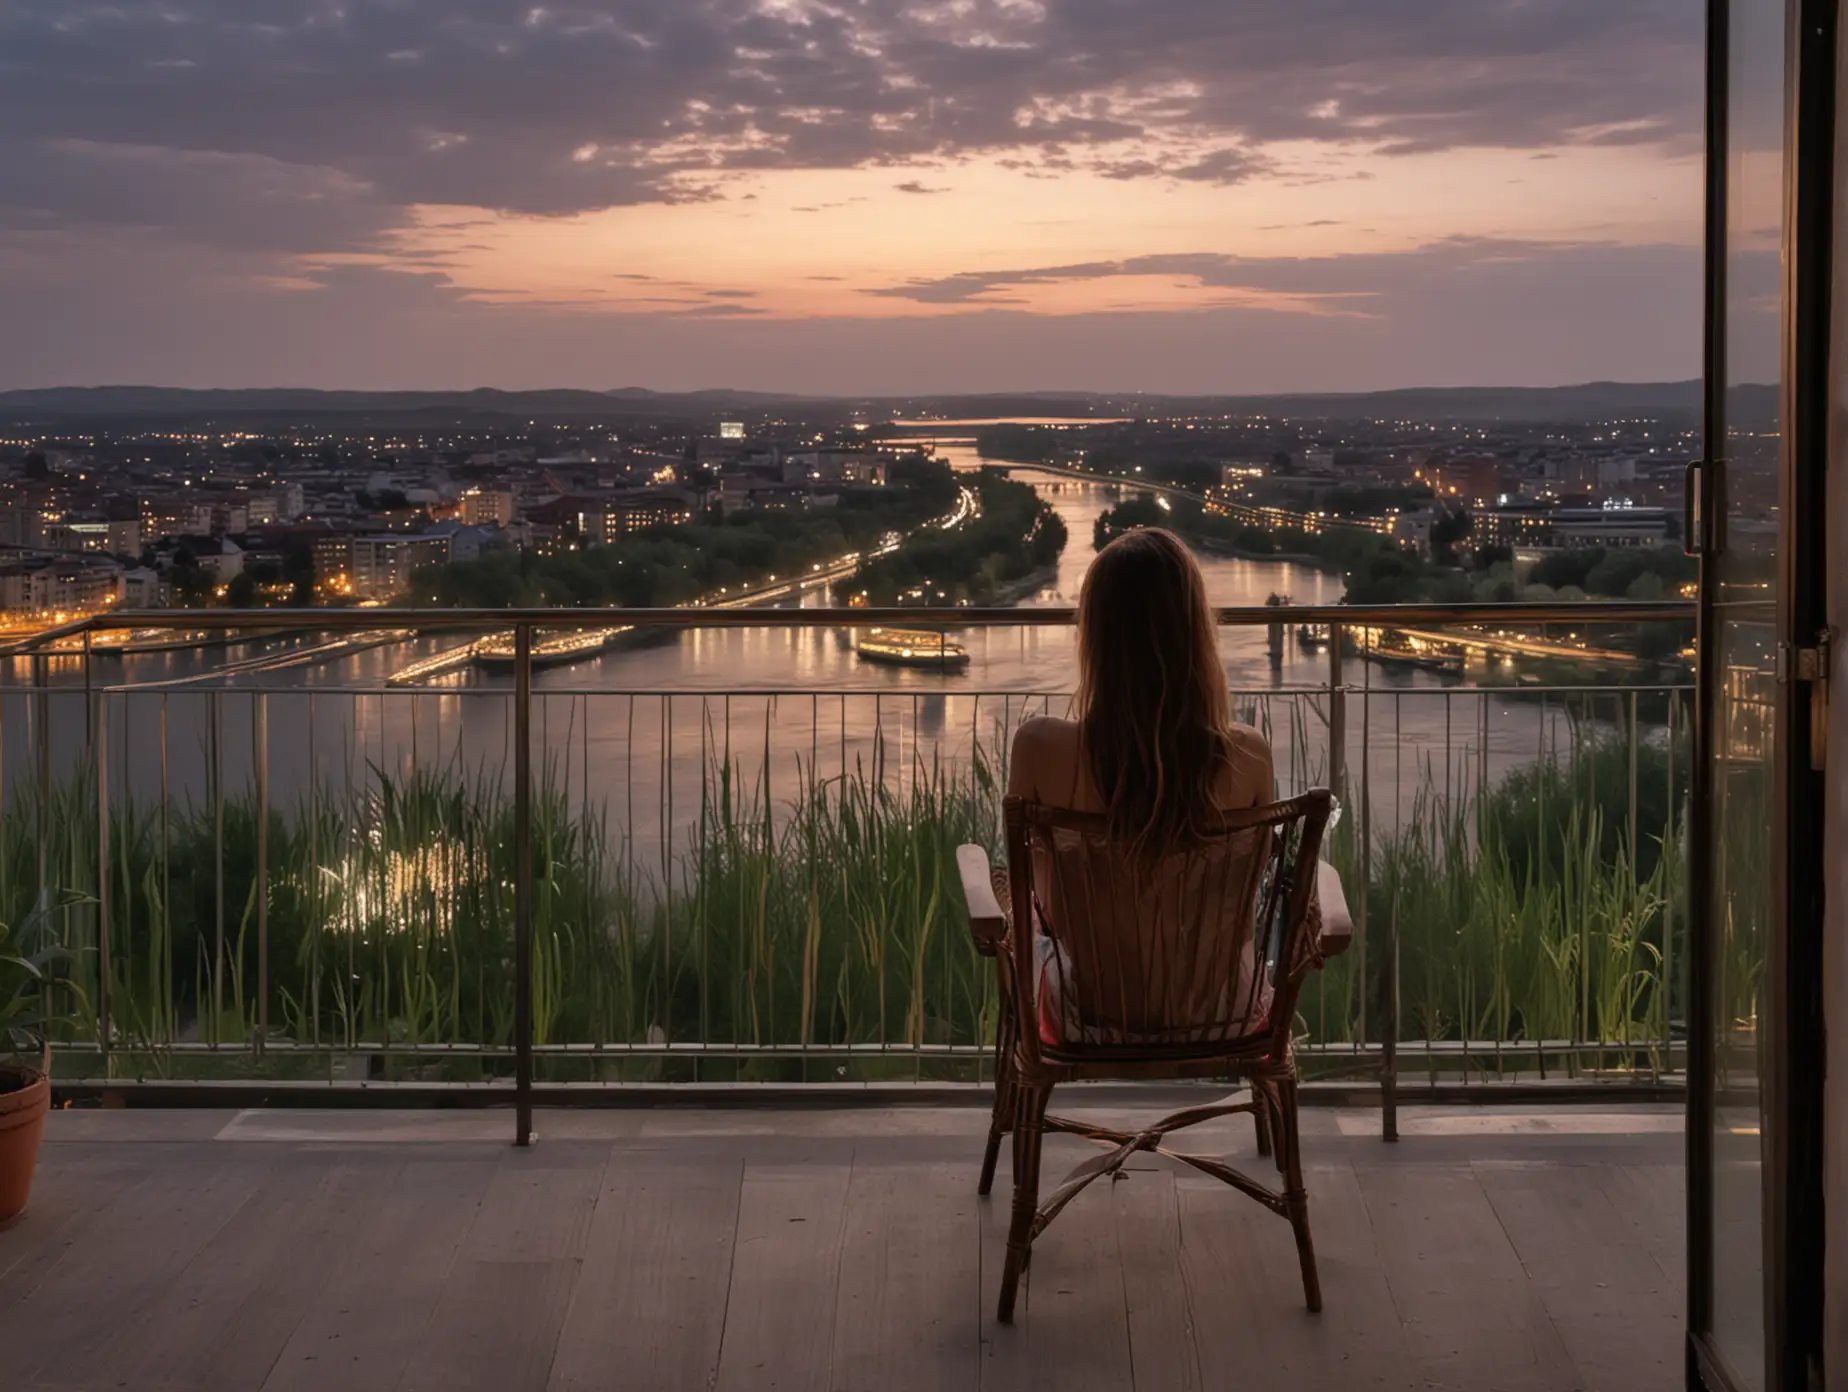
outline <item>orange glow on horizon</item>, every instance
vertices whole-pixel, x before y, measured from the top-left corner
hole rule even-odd
[[[1082,170],[1049,177],[982,158],[938,166],[776,171],[735,175],[712,200],[626,206],[557,219],[511,215],[471,208],[426,206],[397,235],[395,253],[308,260],[303,269],[344,261],[440,271],[472,298],[493,303],[713,318],[910,318],[1003,309],[1049,315],[1250,306],[1299,315],[1366,315],[1365,289],[1328,294],[1207,283],[1181,274],[1044,276],[1050,268],[1091,267],[1140,257],[1201,255],[1264,259],[1393,256],[1458,238],[1691,245],[1699,235],[1700,161],[1641,146],[1571,147],[1549,152],[1466,150],[1388,158],[1349,147],[1302,144],[1272,151],[1279,171],[1229,185],[1154,179],[1116,180]],[[1041,276],[965,298],[920,298],[879,292],[957,276],[1041,272]],[[278,289],[313,283],[282,278]]]

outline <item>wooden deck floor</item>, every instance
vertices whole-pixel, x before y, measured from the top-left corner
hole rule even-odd
[[[0,1383],[71,1389],[576,1389],[863,1392],[1251,1388],[1668,1389],[1681,1386],[1682,1187],[1679,1119],[1663,1112],[1408,1113],[1402,1143],[1381,1145],[1365,1113],[1308,1112],[1305,1142],[1326,1312],[1304,1311],[1288,1226],[1230,1190],[1151,1158],[1120,1182],[1089,1189],[1041,1239],[1016,1326],[992,1321],[1007,1200],[974,1196],[983,1116],[967,1109],[542,1113],[538,1147],[512,1150],[505,1113],[65,1113],[53,1117],[32,1209],[0,1234]],[[1048,1144],[1048,1173],[1086,1152],[1063,1136]],[[1228,1123],[1215,1139],[1249,1156],[1249,1133]]]

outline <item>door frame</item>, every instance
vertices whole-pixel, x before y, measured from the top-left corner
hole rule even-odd
[[[1839,0],[1786,0],[1785,153],[1776,640],[1778,644],[1772,840],[1776,881],[1765,974],[1761,1092],[1766,1385],[1773,1392],[1802,1392],[1822,1386],[1823,1300],[1823,901],[1825,781],[1813,767],[1812,717],[1822,688],[1802,676],[1796,654],[1826,629],[1827,472],[1829,456]],[[1689,1086],[1687,1132],[1688,1386],[1728,1392],[1737,1385],[1712,1342],[1714,1073],[1717,1005],[1713,992],[1718,941],[1711,906],[1713,713],[1719,685],[1713,558],[1725,550],[1729,73],[1730,0],[1708,0],[1705,316],[1703,340],[1702,461],[1690,473],[1688,546],[1701,557],[1697,631],[1696,753],[1691,784]]]

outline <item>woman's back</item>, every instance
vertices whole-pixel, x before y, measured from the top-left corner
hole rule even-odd
[[[1077,721],[1039,716],[1023,723],[1015,736],[1010,755],[1008,793],[1048,806],[1102,814],[1109,809],[1082,746],[1082,729]],[[1219,772],[1214,791],[1217,811],[1239,811],[1272,801],[1274,793],[1273,755],[1269,743],[1255,728],[1235,723],[1230,727],[1231,757]]]
[[[1040,942],[1040,1035],[1047,1044],[1177,1043],[1237,1037],[1260,1030],[1267,1016],[1268,992],[1253,950],[1253,911],[1268,844],[1249,832],[1177,846],[1152,859],[1102,835],[1041,827],[1033,836],[1033,898]],[[1108,809],[1082,750],[1082,730],[1074,721],[1040,718],[1025,723],[1016,737],[1010,762],[1009,793],[1045,807],[1101,815]],[[1253,728],[1232,726],[1231,758],[1216,781],[1216,811],[1233,814],[1272,801],[1272,757],[1268,743]]]

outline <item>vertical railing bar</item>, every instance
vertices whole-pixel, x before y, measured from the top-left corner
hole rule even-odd
[[[911,786],[910,805],[903,810],[907,820],[916,815],[919,793],[919,778],[922,770],[920,696],[914,691],[911,705],[912,749],[910,774]],[[922,1057],[924,1001],[920,998],[912,1006],[915,1022],[912,1043],[914,1082],[922,1082]],[[921,986],[921,973],[914,971],[907,973]],[[903,715],[901,710],[901,753],[903,748]],[[903,785],[901,773],[901,794]]]
[[[48,660],[41,650],[32,654],[31,665],[33,694],[29,698],[29,725],[35,726],[33,755],[35,759],[38,788],[35,902],[38,910],[35,916],[42,932],[50,920],[50,886],[51,868],[50,845],[50,716]],[[50,988],[48,983],[41,987],[41,1014],[49,1015],[51,1008]],[[50,1058],[49,1039],[47,1035],[41,1054],[41,1065],[49,1071]]]
[[[1346,799],[1346,693],[1342,663],[1343,625],[1331,623],[1329,630],[1328,686],[1329,692],[1329,740],[1328,785],[1337,798]],[[1327,1030],[1327,1011],[1324,1003],[1323,1013],[1323,1030]],[[1364,996],[1364,974],[1360,981]],[[1327,854],[1332,857],[1332,843]],[[1360,1013],[1364,1020],[1364,1005]]]
[[[223,1005],[223,970],[225,946],[224,783],[223,772],[222,688],[208,692],[208,729],[211,748],[208,764],[213,791],[214,819],[215,904],[214,917],[214,950],[212,975],[213,1017],[210,1041],[214,1048],[222,1043]]]
[[[1580,1011],[1581,1046],[1575,1063],[1582,1064],[1588,1050],[1591,1054],[1594,1075],[1603,1065],[1600,1028],[1595,1039],[1592,1003],[1591,927],[1589,916],[1581,914],[1579,923]],[[1568,714],[1567,730],[1571,741],[1568,780],[1569,795],[1576,801],[1580,795],[1578,780],[1583,732],[1586,722],[1582,712],[1588,703],[1580,700],[1581,715],[1572,717],[1573,695],[1567,694],[1562,699],[1562,706]],[[1592,757],[1589,761],[1591,806],[1596,807],[1596,761]],[[1562,845],[1562,853],[1570,855],[1570,848]]]
[[[1538,812],[1537,823],[1537,864],[1544,873],[1547,863],[1547,789],[1552,770],[1548,755],[1547,740],[1550,719],[1548,699],[1544,691],[1540,698],[1540,713],[1537,731],[1535,765]],[[1568,1078],[1576,1075],[1576,1050],[1569,1037],[1566,1060]],[[1569,908],[1563,891],[1560,897],[1561,926],[1566,927]],[[1542,1048],[1540,1062],[1542,1081],[1546,1076],[1545,1053]],[[1575,1026],[1568,1034],[1577,1034]]]
[[[309,926],[309,978],[305,995],[308,1005],[310,1042],[318,1048],[321,1042],[319,1007],[320,977],[320,957],[324,927],[321,910],[326,892],[319,860],[319,840],[320,781],[317,754],[317,694],[311,689],[308,694],[307,723],[308,781],[307,796],[310,874],[314,876],[310,890],[311,918]]]
[[[269,790],[268,697],[264,692],[254,696],[253,730],[256,758],[257,847],[256,886],[258,945],[258,978],[255,1052],[260,1057],[263,1053],[268,1033],[269,949],[269,877],[268,870]]]
[[[357,945],[361,928],[357,913],[357,897],[352,893],[349,881],[357,872],[360,862],[361,830],[354,788],[354,759],[360,752],[362,707],[357,697],[352,704],[342,751],[344,809],[343,816],[345,855],[342,879],[342,914],[346,922],[346,969],[341,996],[343,1003],[343,1038],[346,1049],[351,1052],[359,1039],[358,1011],[356,1007]]]
[[[675,1038],[672,1005],[674,979],[672,961],[673,941],[673,865],[672,856],[673,834],[673,699],[671,694],[663,697],[662,716],[663,729],[661,779],[662,879],[663,929],[663,990],[661,1007],[663,1042],[671,1044]]]
[[[4,752],[5,748],[6,712],[8,705],[4,691],[0,691],[0,828],[4,828],[7,802]],[[0,857],[0,894],[6,894],[10,884],[10,874],[7,857]],[[8,661],[0,666],[10,672],[12,663]],[[30,731],[28,720],[28,739]]]
[[[1665,801],[1679,854],[1677,863],[1669,867],[1664,879],[1663,955],[1661,989],[1665,993],[1662,1046],[1665,1066],[1673,1072],[1673,1020],[1675,1008],[1675,956],[1673,951],[1677,887],[1680,876],[1686,872],[1686,837],[1681,822],[1676,793],[1675,754],[1677,731],[1676,713],[1679,706],[1679,691],[1668,695],[1666,731],[1666,769],[1667,783]]]
[[[819,725],[819,692],[811,692],[811,733],[810,764],[807,776],[807,785],[802,794],[805,820],[804,841],[809,857],[807,890],[810,895],[819,895],[818,879],[819,870],[814,861],[817,849],[816,820],[822,811],[817,800],[823,797],[818,767]],[[804,1031],[802,1040],[805,1055],[802,1062],[802,1079],[805,1083],[811,1079],[810,1064],[807,1056],[808,1032]],[[848,1034],[848,1042],[853,1042]]]
[[[1389,915],[1382,964],[1381,1069],[1382,1111],[1382,1139],[1393,1143],[1399,1139],[1396,1096],[1399,1023],[1396,931]],[[1362,753],[1362,863],[1364,867],[1360,930],[1364,941],[1366,936],[1372,871],[1371,734],[1371,666],[1367,640],[1363,640]]]
[[[709,920],[710,904],[706,893],[707,875],[698,872],[693,886],[695,920],[698,942],[699,976],[699,1042],[705,1046],[712,1042],[709,975],[711,944]],[[710,697],[702,696],[698,723],[699,745],[700,814],[697,846],[707,847],[714,832],[708,819],[712,812],[708,783],[711,740],[710,719]],[[730,771],[731,693],[725,692],[721,702],[723,727],[720,778],[720,788],[729,787]],[[768,739],[764,756],[768,758]]]
[[[515,770],[514,838],[515,842],[515,952],[516,1146],[524,1148],[533,1144],[532,1107],[533,1066],[532,1043],[532,771],[531,767],[532,631],[529,623],[515,626],[514,760]]]
[[[42,924],[49,920],[51,866],[50,859],[51,824],[50,817],[51,764],[50,743],[50,705],[48,660],[43,652],[34,652],[32,660],[34,694],[31,702],[36,718],[35,758],[38,788],[37,824],[38,828],[36,901],[40,910]]]
[[[593,801],[590,795],[590,736],[591,694],[587,692],[580,697],[582,710],[581,728],[580,813],[586,845],[592,844],[592,818]],[[608,1010],[599,1010],[593,1029],[596,1050],[601,1053],[609,1041],[607,1036]],[[601,846],[607,844],[608,817],[607,808],[599,807],[600,828],[594,842]],[[597,926],[588,917],[582,926],[586,942],[595,941]],[[605,1081],[606,1067],[600,1063],[593,1064],[594,1081]],[[592,914],[593,898],[587,894],[584,898],[585,915]]]
[[[625,816],[624,829],[626,877],[628,892],[633,896],[636,892],[634,769],[635,693],[631,692],[627,699],[624,747]]]
[[[1638,694],[1631,690],[1629,697],[1629,838],[1633,861],[1638,857],[1639,813],[1639,750],[1638,743],[1640,736]]]
[[[419,929],[414,922],[416,907],[428,903],[433,912],[432,929],[441,911],[432,894],[427,901],[424,889],[429,882],[430,868],[424,857],[425,848],[430,845],[423,801],[419,793],[420,777],[419,698],[414,689],[409,698],[410,721],[409,766],[403,780],[407,806],[417,809],[411,836],[413,860],[405,881],[405,900],[400,909],[411,932],[428,932],[429,928]],[[422,1022],[408,1032],[406,1043],[414,1067],[418,1067],[418,1055],[423,1051]],[[380,695],[381,725],[385,720],[385,697]]]
[[[911,705],[912,747],[910,773],[911,786],[910,805],[902,810],[907,820],[916,814],[921,763],[920,696],[914,691]],[[920,999],[914,1002],[912,1008],[916,1020],[912,1044],[914,1082],[922,1082],[921,1060],[922,1056],[924,1002]],[[901,758],[903,751],[903,715],[901,707],[900,722],[900,742]],[[915,982],[919,982],[919,974],[908,970],[908,976]],[[901,769],[899,789],[902,797],[904,773]]]
[[[873,853],[876,882],[885,885],[884,838],[879,811],[885,800],[886,758],[886,740],[883,722],[883,694],[875,694],[869,795],[871,802],[868,812],[869,824],[873,832]],[[876,978],[878,985],[879,1046],[882,1052],[888,1052],[891,1044],[888,1020],[887,956],[891,943],[890,919],[884,916],[877,926]]]
[[[1361,771],[1354,835],[1358,849],[1359,877],[1354,968],[1358,982],[1359,1006],[1358,1047],[1363,1050],[1380,1021],[1369,1018],[1375,1014],[1369,964],[1376,955],[1367,930],[1371,876],[1368,792],[1368,767],[1370,760],[1370,716],[1367,697],[1363,696],[1361,719]],[[1348,630],[1342,627],[1339,644],[1345,676],[1345,647]],[[1370,682],[1364,652],[1362,662],[1363,686]]]
[[[161,993],[166,1005],[166,1042],[170,1047],[177,1042],[177,1009],[174,1005],[170,844],[170,781],[168,723],[168,695],[162,691],[158,705],[160,772],[161,903],[163,952]]]
[[[110,858],[110,822],[108,789],[106,695],[99,699],[104,703],[98,713],[101,738],[93,741],[98,822],[97,828],[98,946],[98,1036],[102,1075],[105,1082],[111,1078],[111,1045],[112,1041],[110,981],[112,972],[110,898],[108,877]],[[85,672],[90,664],[89,633],[85,633]]]

